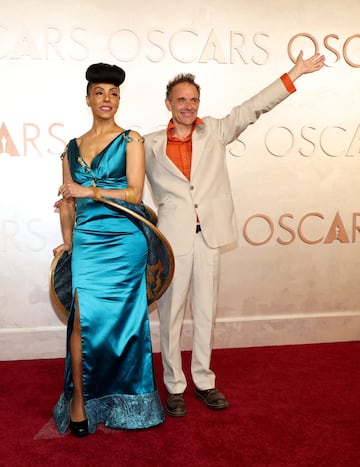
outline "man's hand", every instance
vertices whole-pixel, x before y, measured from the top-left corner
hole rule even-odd
[[[324,65],[325,57],[319,53],[314,54],[313,56],[307,59],[303,59],[303,53],[301,50],[297,58],[294,67],[287,73],[293,82],[298,78],[304,74],[315,72],[320,70]]]

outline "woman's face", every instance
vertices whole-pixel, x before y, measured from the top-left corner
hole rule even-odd
[[[94,117],[105,119],[115,118],[114,117],[118,109],[120,100],[120,89],[112,84],[100,83],[95,83],[90,86],[89,93],[86,99],[88,105],[91,109]]]

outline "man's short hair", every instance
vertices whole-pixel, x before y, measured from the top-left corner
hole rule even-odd
[[[198,92],[200,98],[200,86],[195,81],[195,75],[194,75],[190,73],[180,73],[182,74],[177,74],[172,80],[168,82],[166,89],[166,99],[170,101],[171,101],[172,95],[172,91],[175,85],[182,83],[188,83],[194,85]]]

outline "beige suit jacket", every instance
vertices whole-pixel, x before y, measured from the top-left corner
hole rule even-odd
[[[233,108],[228,116],[220,119],[209,117],[202,118],[205,124],[196,126],[192,138],[192,153],[191,176],[189,181],[166,155],[167,133],[166,129],[145,135],[146,167],[146,174],[158,207],[158,226],[170,242],[176,255],[185,255],[192,250],[196,227],[196,219],[199,219],[204,239],[211,248],[217,248],[237,240],[237,229],[230,183],[226,163],[226,145],[232,142],[251,124],[255,123],[262,113],[267,112],[290,95],[280,79],[279,79],[242,104]]]

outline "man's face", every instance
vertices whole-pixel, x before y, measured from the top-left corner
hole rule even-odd
[[[197,117],[200,101],[198,91],[194,85],[186,82],[180,83],[174,86],[172,90],[171,100],[166,99],[165,103],[168,110],[171,111],[174,124],[189,127],[187,126],[192,126]]]

